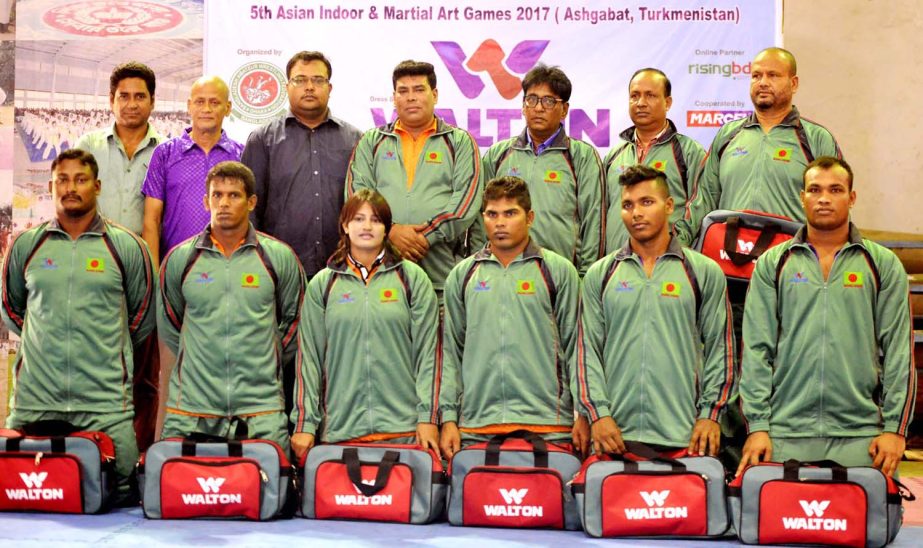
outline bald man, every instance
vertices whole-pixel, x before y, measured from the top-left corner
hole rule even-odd
[[[749,117],[729,122],[718,131],[707,156],[683,217],[675,223],[676,236],[684,244],[690,244],[698,234],[702,220],[710,212],[717,209],[740,210],[748,209],[783,215],[805,223],[805,217],[799,197],[802,186],[802,174],[806,166],[816,158],[823,156],[843,157],[832,134],[825,128],[802,117],[792,101],[799,86],[796,60],[788,50],[772,47],[761,51],[751,63],[750,95],[755,110]]]
[[[205,178],[210,169],[222,161],[240,161],[243,146],[227,137],[222,128],[223,120],[231,111],[228,87],[222,79],[216,76],[204,76],[192,84],[187,105],[192,124],[182,135],[163,142],[155,149],[142,190],[145,197],[142,237],[149,245],[155,264],[174,246],[200,233],[209,221],[209,215],[201,203],[205,194]]]

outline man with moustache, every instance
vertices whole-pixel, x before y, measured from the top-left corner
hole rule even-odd
[[[343,184],[351,152],[361,136],[359,129],[331,115],[328,104],[333,87],[331,63],[322,52],[302,51],[292,55],[286,67],[289,110],[284,116],[253,131],[248,138],[240,160],[251,169],[255,177],[257,201],[251,219],[256,229],[267,233],[291,245],[297,254],[309,279],[324,268],[338,241],[337,218],[343,204]]]
[[[52,163],[52,180],[48,182],[56,210],[55,218],[20,234],[12,244],[3,266],[2,291],[2,317],[11,331],[21,337],[21,348],[13,368],[14,383],[6,426],[13,429],[37,421],[62,420],[82,430],[101,431],[111,436],[115,447],[116,505],[137,505],[134,469],[139,453],[133,428],[135,412],[132,399],[133,345],[145,339],[154,327],[153,298],[156,282],[145,242],[128,230],[106,219],[97,213],[97,197],[102,189],[94,156],[78,148],[63,151]]]
[[[734,391],[734,347],[725,278],[719,266],[713,260],[682,246],[671,236],[669,220],[674,208],[666,173],[648,166],[638,165],[627,168],[619,177],[621,217],[628,233],[620,247],[592,266],[583,282],[576,371],[578,409],[591,421],[593,443],[596,454],[625,452],[624,440],[640,441],[664,452],[685,449],[693,455],[717,455],[720,445],[720,420]]]
[[[907,431],[913,413],[917,384],[913,353],[913,333],[907,274],[895,253],[863,237],[850,221],[850,210],[856,201],[851,167],[836,157],[822,157],[809,164],[803,174],[803,189],[800,195],[807,224],[791,240],[769,250],[758,259],[750,285],[744,317],[744,347],[739,393],[749,434],[745,444],[738,474],[748,465],[763,461],[782,462],[789,459],[808,461],[833,460],[844,466],[874,466],[889,475],[895,474],[905,448]]]
[[[804,223],[805,217],[798,198],[803,170],[814,158],[826,155],[843,157],[832,134],[825,128],[801,116],[791,101],[799,86],[796,60],[790,52],[781,48],[771,47],[760,52],[754,59],[751,66],[750,96],[755,108],[754,113],[745,118],[728,122],[716,134],[695,187],[694,195],[690,197],[683,218],[675,223],[675,234],[685,246],[695,241],[705,216],[713,210],[755,210],[781,215]]]
[[[629,84],[629,115],[634,125],[620,132],[621,142],[610,150],[603,163],[607,180],[614,183],[625,170],[636,164],[647,165],[665,173],[675,208],[669,219],[671,224],[682,218],[687,200],[693,193],[693,185],[700,171],[705,152],[702,146],[691,138],[678,133],[675,124],[666,117],[672,105],[672,86],[670,80],[661,70],[654,68],[643,68],[634,73]],[[611,252],[620,248],[628,234],[626,224],[622,222],[621,185],[610,184],[609,189],[606,251]]]
[[[527,73],[522,82],[523,98],[522,111],[527,127],[520,135],[495,144],[486,152],[482,163],[485,179],[506,175],[521,177],[528,183],[536,219],[530,231],[536,243],[572,261],[582,276],[592,264],[605,253],[606,189],[599,156],[594,147],[583,141],[568,136],[562,123],[568,112],[572,88],[570,80],[560,68],[539,64]],[[479,220],[474,245],[482,245],[482,224]]]
[[[205,194],[205,178],[211,168],[222,161],[239,161],[243,146],[228,137],[222,128],[223,120],[230,112],[229,92],[226,83],[218,76],[204,76],[193,83],[187,103],[191,124],[181,135],[162,143],[155,149],[142,190],[145,196],[143,236],[157,265],[162,257],[176,245],[200,232],[209,221],[208,211],[202,206],[202,198]]]
[[[156,80],[154,72],[146,65],[133,61],[116,66],[111,73],[109,100],[115,120],[112,126],[89,133],[77,140],[74,147],[88,152],[94,156],[99,167],[99,178],[102,183],[98,203],[100,214],[140,235],[143,228],[144,198],[141,190],[154,150],[164,139],[148,121],[154,107]]]

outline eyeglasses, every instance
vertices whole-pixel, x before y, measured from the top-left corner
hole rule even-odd
[[[297,76],[289,80],[289,83],[297,87],[302,87],[306,86],[309,82],[316,87],[320,87],[328,83],[330,81],[326,78],[321,76],[313,76],[309,77],[303,76]]]
[[[536,95],[528,95],[524,97],[523,102],[527,107],[532,108],[536,107],[540,102],[545,109],[553,109],[559,102],[562,103],[566,101],[550,96],[546,96],[540,97]]]

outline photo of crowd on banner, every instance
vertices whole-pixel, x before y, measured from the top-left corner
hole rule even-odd
[[[259,520],[290,517],[579,530],[595,537],[738,537],[743,542],[885,546],[901,529],[901,499],[912,497],[897,476],[917,398],[908,274],[895,253],[863,236],[849,217],[857,198],[852,171],[830,131],[802,115],[792,101],[800,85],[795,56],[774,46],[754,56],[748,85],[754,113],[723,124],[707,150],[668,118],[675,91],[663,70],[641,66],[625,84],[631,124],[605,156],[564,130],[573,86],[563,67],[538,64],[521,79],[523,132],[481,151],[473,135],[434,114],[440,93],[432,63],[401,60],[391,74],[396,120],[363,132],[327,107],[335,82],[332,64],[321,51],[297,52],[284,68],[288,110],[236,143],[221,126],[231,112],[230,86],[220,75],[201,76],[190,87],[186,112],[154,112],[156,73],[141,62],[121,63],[110,72],[109,111],[20,109],[15,119],[29,155],[51,163],[46,184],[32,182],[35,203],[49,220],[12,229],[2,268],[2,318],[20,341],[11,370],[10,409],[0,440],[0,510],[87,513],[141,504],[148,519],[231,517]]]

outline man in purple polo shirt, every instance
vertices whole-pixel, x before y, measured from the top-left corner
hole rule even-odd
[[[192,125],[180,136],[163,142],[155,149],[142,189],[145,199],[142,237],[148,243],[155,265],[174,246],[200,233],[209,221],[209,215],[202,205],[206,175],[213,166],[224,161],[239,161],[243,149],[242,145],[228,138],[222,128],[223,121],[231,109],[228,87],[224,81],[215,76],[203,76],[192,85],[187,105]]]

